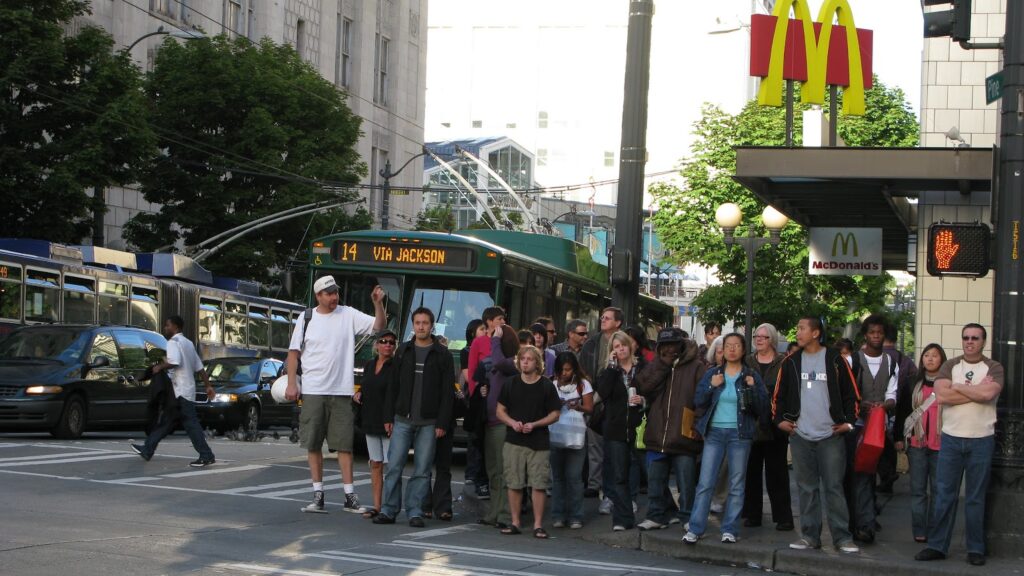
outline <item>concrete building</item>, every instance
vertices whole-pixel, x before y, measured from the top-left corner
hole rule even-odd
[[[379,185],[379,173],[389,159],[398,166],[420,152],[424,138],[427,33],[427,0],[92,0],[91,13],[73,24],[72,29],[87,23],[101,27],[113,35],[116,47],[125,47],[162,26],[165,32],[200,30],[208,35],[231,34],[257,41],[263,37],[291,45],[328,80],[346,93],[349,107],[363,120],[358,150],[371,173],[362,184]],[[107,190],[108,212],[105,219],[105,245],[114,248],[123,248],[122,227],[134,214],[159,208],[146,202],[138,190],[130,186]],[[134,60],[145,70],[151,70],[156,53],[166,36],[159,35],[144,39],[131,50]],[[419,187],[422,183],[422,159],[417,159],[404,171],[390,180],[393,187]],[[414,193],[391,198],[391,210],[415,215],[420,209],[421,195]],[[376,222],[380,221],[381,196],[379,190],[363,191]]]

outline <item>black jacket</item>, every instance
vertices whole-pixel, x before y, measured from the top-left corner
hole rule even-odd
[[[644,409],[640,406],[629,406],[628,401],[627,389],[623,382],[623,370],[617,366],[610,366],[601,372],[597,380],[596,390],[605,406],[602,436],[608,440],[632,443],[635,439],[637,426],[641,423]],[[645,368],[645,363],[642,357],[636,357],[635,364],[634,378]],[[637,383],[633,381],[630,386],[636,387]]]
[[[394,358],[385,362],[380,371],[376,373],[377,356],[365,364],[360,390],[361,394],[360,415],[360,430],[367,435],[382,436],[386,433],[384,429],[386,397],[388,388],[396,379],[396,363]]]
[[[839,352],[831,348],[826,348],[825,359],[830,406],[830,416],[835,424],[848,423],[852,425],[856,423],[860,396],[852,369]],[[771,403],[773,422],[776,426],[783,421],[797,422],[800,415],[802,349],[797,349],[783,359],[778,375]]]
[[[454,386],[457,381],[454,370],[452,356],[447,347],[439,343],[435,337],[426,358],[424,367],[421,405],[423,418],[435,419],[438,427],[446,427],[452,416],[454,397]],[[409,417],[412,409],[412,396],[414,387],[416,355],[414,341],[410,340],[402,344],[396,353],[397,359],[396,377],[387,390],[384,423],[393,423],[395,415]]]

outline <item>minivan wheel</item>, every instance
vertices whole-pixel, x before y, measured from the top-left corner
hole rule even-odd
[[[73,396],[66,401],[59,420],[56,426],[51,430],[51,434],[57,438],[64,439],[76,439],[82,436],[86,423],[86,413],[85,404],[80,396]]]
[[[254,433],[258,432],[259,426],[260,411],[257,402],[250,402],[247,407],[246,413],[243,422],[243,428],[248,432]]]

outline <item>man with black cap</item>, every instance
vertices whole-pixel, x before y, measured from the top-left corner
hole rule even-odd
[[[297,319],[292,335],[286,365],[288,384],[285,395],[288,400],[297,400],[300,394],[297,375],[301,358],[301,394],[303,402],[300,419],[300,443],[307,451],[314,492],[313,502],[301,509],[305,512],[325,513],[324,498],[322,445],[326,439],[330,451],[337,452],[345,496],[344,511],[361,512],[353,481],[353,461],[354,413],[353,409],[355,336],[371,334],[386,327],[384,300],[386,294],[381,286],[375,286],[371,294],[375,315],[370,316],[348,306],[339,306],[339,288],[334,278],[328,275],[317,279],[313,286],[318,306],[307,311]]]
[[[646,398],[649,407],[644,438],[647,451],[649,505],[646,519],[637,526],[641,530],[665,529],[675,520],[669,518],[675,507],[668,486],[670,470],[675,472],[679,498],[677,519],[684,524],[688,521],[692,508],[697,480],[697,458],[702,452],[702,440],[694,428],[697,421],[694,402],[696,389],[705,372],[705,364],[698,358],[696,342],[684,337],[683,331],[675,327],[662,329],[658,335],[656,347],[656,360],[647,364],[636,378],[638,393]]]

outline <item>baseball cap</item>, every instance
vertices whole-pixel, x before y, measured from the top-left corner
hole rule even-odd
[[[659,331],[657,338],[657,344],[680,342],[684,341],[684,334],[682,330],[675,327],[665,328]]]
[[[323,291],[334,292],[338,292],[339,288],[333,276],[328,275],[320,277],[316,280],[313,286],[315,294]]]
[[[395,331],[388,328],[385,328],[377,333],[376,336],[377,339],[380,339],[387,335],[389,335],[397,339],[398,337]]]

